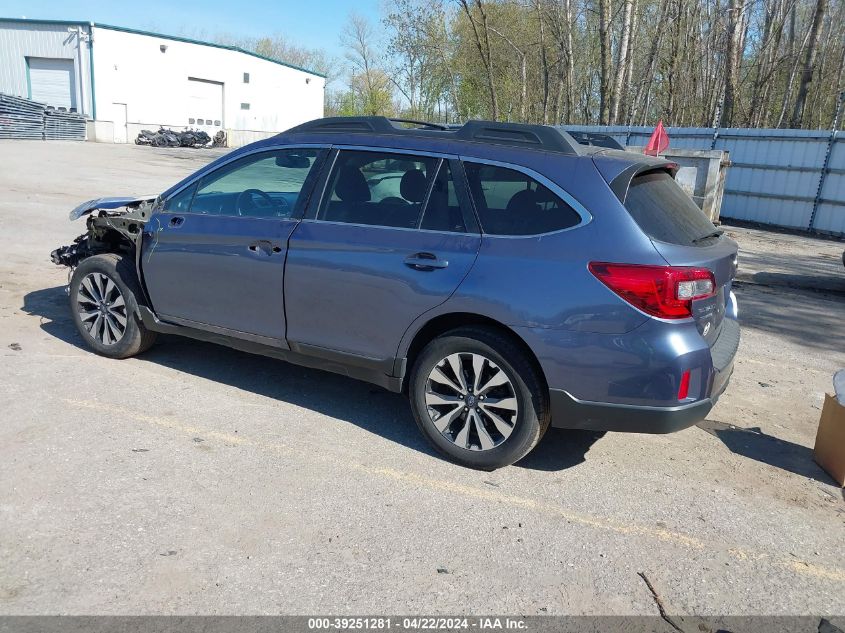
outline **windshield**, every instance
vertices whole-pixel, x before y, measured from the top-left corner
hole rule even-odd
[[[716,234],[716,227],[710,222],[702,211],[674,180],[670,174],[664,171],[655,171],[635,176],[631,182],[625,202],[625,207],[643,231],[654,240],[681,245],[706,245],[707,241],[702,239]]]

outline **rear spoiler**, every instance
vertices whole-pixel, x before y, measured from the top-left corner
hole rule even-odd
[[[666,171],[674,178],[679,168],[678,164],[669,160],[637,154],[630,152],[609,151],[598,153],[592,157],[595,164],[601,174],[619,200],[624,202],[630,184],[634,177],[641,174],[654,171]]]

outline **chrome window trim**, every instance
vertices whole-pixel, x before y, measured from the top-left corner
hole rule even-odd
[[[173,191],[166,199],[162,200],[162,204],[192,185],[199,182],[204,177],[213,173],[237,160],[256,154],[265,153],[289,149],[309,149],[313,148],[322,149],[329,149],[333,146],[329,144],[313,144],[303,143],[301,144],[290,144],[258,148],[245,152],[240,153],[219,164],[212,170],[195,177],[190,180],[178,189]],[[228,217],[243,217],[241,216],[225,216]],[[199,215],[210,215],[208,214],[196,214]]]
[[[355,145],[333,144],[332,148],[343,151],[361,151],[376,152],[392,154],[402,154],[422,156],[433,158],[450,158],[457,159],[458,155],[453,153],[437,152],[433,152],[422,150],[362,145]]]
[[[581,217],[581,222],[575,225],[552,231],[541,233],[513,235],[486,233],[479,217],[479,223],[483,235],[491,237],[513,239],[521,239],[552,235],[580,228],[590,223],[593,217],[581,203],[558,185],[545,176],[527,167],[506,162],[463,156],[458,157],[462,164],[469,163],[483,164],[513,170],[524,174],[536,180],[557,195]]]
[[[304,218],[299,222],[304,223],[309,223],[342,226],[348,226],[372,229],[382,229],[421,232],[425,233],[458,236],[471,236],[480,238],[482,233],[434,230],[410,227],[400,227],[372,224],[366,224],[332,221],[322,220],[311,218]]]
[[[580,228],[592,222],[593,216],[578,200],[547,177],[532,169],[518,164],[473,157],[446,152],[432,152],[421,150],[364,145],[333,144],[330,148],[337,150],[329,167],[329,176],[333,170],[340,151],[360,151],[380,153],[413,155],[459,161],[462,165],[466,163],[479,163],[514,170],[535,179],[557,195],[577,213],[581,219],[579,223],[569,227],[543,233],[516,235],[504,235],[484,232],[475,210],[480,232],[456,232],[426,231],[434,233],[465,235],[482,235],[491,237],[511,239],[521,239],[552,235]],[[321,207],[327,191],[329,180],[327,177],[317,203],[317,212]],[[403,230],[426,230],[398,227],[388,227],[380,225],[353,224],[357,226],[366,226],[372,228],[399,228]],[[354,225],[349,223],[326,221],[316,217],[307,219],[310,221],[336,224]]]

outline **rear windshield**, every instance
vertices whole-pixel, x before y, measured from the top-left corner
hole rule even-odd
[[[715,233],[716,229],[703,212],[681,188],[667,172],[655,171],[636,176],[632,180],[625,202],[625,206],[631,215],[645,233],[654,240],[681,245],[705,245],[711,240],[703,239]]]

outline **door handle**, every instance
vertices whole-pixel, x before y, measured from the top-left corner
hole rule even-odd
[[[185,218],[181,216],[174,216],[170,219],[169,226],[173,228],[177,228],[181,226],[184,222]]]
[[[404,264],[416,270],[427,271],[446,268],[448,265],[448,260],[439,259],[435,254],[426,252],[420,252],[407,257],[404,261]]]
[[[268,240],[259,240],[252,243],[247,247],[249,251],[256,254],[260,253],[264,253],[268,255],[271,255],[275,253],[280,253],[282,250],[280,246],[274,245]]]

